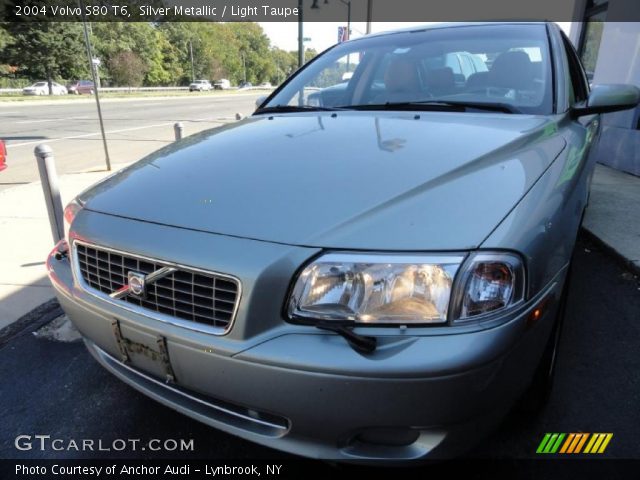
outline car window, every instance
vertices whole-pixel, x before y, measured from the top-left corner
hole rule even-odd
[[[343,105],[349,102],[349,86],[353,79],[353,75],[360,63],[360,56],[358,52],[354,54],[350,53],[339,58],[329,64],[315,75],[303,88],[299,90],[288,100],[287,105],[293,105],[332,106]]]
[[[37,83],[33,85],[36,87],[42,87],[47,85],[47,83],[45,82],[37,82]]]
[[[431,100],[507,104],[524,113],[550,113],[552,109],[551,65],[545,24],[492,24],[438,28],[366,37],[338,45],[321,55],[291,78],[266,105],[351,106],[389,104]],[[351,76],[348,80],[345,75],[348,71]]]
[[[572,99],[572,103],[579,103],[587,100],[589,90],[587,78],[577,54],[571,43],[566,36],[562,34],[564,48],[567,56],[571,83]]]
[[[462,68],[459,57],[457,53],[450,53],[445,56],[445,67],[451,68],[454,75],[463,75]]]

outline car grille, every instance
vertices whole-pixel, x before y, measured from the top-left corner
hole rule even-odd
[[[228,329],[233,319],[239,299],[239,282],[233,278],[213,273],[198,271],[128,254],[86,244],[75,241],[74,245],[76,252],[79,270],[83,280],[91,288],[108,295],[121,288],[127,283],[127,276],[129,271],[148,274],[167,266],[175,267],[179,269],[147,286],[144,298],[130,294],[114,302],[126,302],[160,314],[166,315],[224,330]]]

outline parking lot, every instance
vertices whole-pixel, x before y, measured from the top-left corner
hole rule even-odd
[[[0,424],[0,458],[37,459],[90,458],[129,458],[256,459],[291,459],[289,455],[252,444],[208,427],[158,404],[117,380],[101,368],[85,350],[81,342],[67,343],[38,338],[31,333],[42,320],[36,315],[24,324],[25,330],[0,339],[0,395],[4,420]],[[640,332],[637,315],[640,310],[640,285],[637,279],[582,236],[577,246],[567,319],[562,338],[555,388],[547,408],[536,418],[513,413],[496,433],[467,456],[475,458],[492,459],[517,459],[536,458],[535,450],[545,432],[613,432],[613,438],[603,457],[610,458],[640,458],[640,447],[636,430],[640,420],[640,358],[637,354]],[[17,435],[44,434],[63,439],[94,439],[109,444],[115,439],[193,440],[193,451],[159,451],[137,450],[89,452],[15,449],[14,442]]]

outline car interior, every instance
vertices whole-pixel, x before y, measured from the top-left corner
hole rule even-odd
[[[330,107],[350,105],[370,105],[437,100],[489,102],[509,103],[523,108],[534,107],[548,101],[552,91],[548,87],[550,75],[542,58],[544,54],[538,45],[526,46],[521,48],[489,49],[450,51],[432,47],[406,49],[398,48],[385,52],[368,52],[360,55],[361,61],[353,66],[353,74],[350,79],[342,81],[343,74],[330,75],[326,73],[320,77],[324,80],[315,86],[318,92],[309,96],[307,103]],[[336,62],[335,69],[342,71],[346,62]],[[338,81],[329,82],[330,77]]]

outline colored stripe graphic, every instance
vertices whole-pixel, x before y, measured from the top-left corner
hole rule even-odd
[[[536,451],[537,454],[543,453],[545,447],[551,435],[550,433],[547,433],[543,438]]]
[[[569,447],[573,441],[576,435],[575,433],[571,433],[568,437],[561,449],[559,453],[563,454],[566,453]]]
[[[582,453],[587,454],[603,454],[614,435],[611,433],[595,433],[591,434],[587,433],[546,433],[543,438],[538,447],[535,453],[542,454],[578,454]]]
[[[588,433],[583,433],[585,434],[581,434],[582,436],[575,448],[574,453],[581,453],[581,451],[589,435]]]
[[[601,445],[601,446],[598,452],[600,454],[604,453],[604,452],[607,447],[613,436],[613,434],[611,433],[607,433],[605,439]]]

